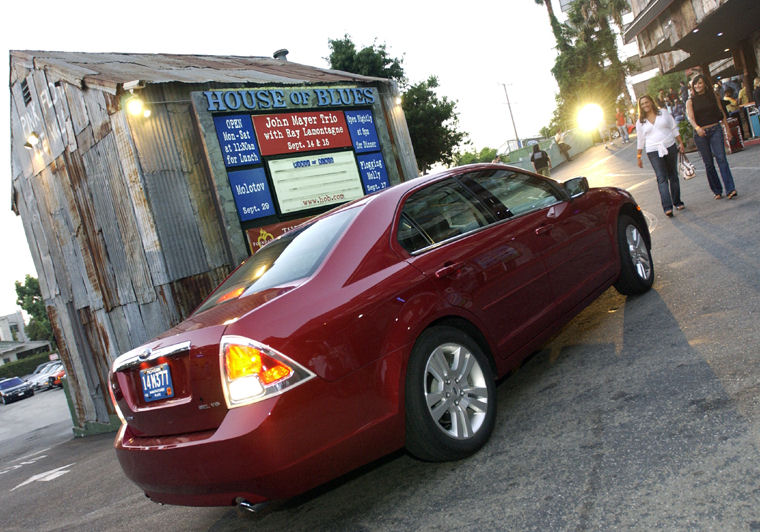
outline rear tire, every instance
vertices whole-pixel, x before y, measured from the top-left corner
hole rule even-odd
[[[632,295],[641,294],[647,291],[652,287],[654,278],[654,268],[649,245],[645,238],[640,223],[627,215],[620,215],[618,222],[618,232],[617,236],[621,267],[620,275],[614,286],[622,295]]]
[[[421,334],[414,346],[407,369],[406,390],[406,446],[410,453],[421,459],[431,461],[444,461],[460,459],[474,453],[485,444],[493,430],[496,413],[495,383],[489,360],[475,341],[459,329],[447,326],[436,326],[428,329]]]

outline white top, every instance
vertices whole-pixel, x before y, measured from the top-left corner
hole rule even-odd
[[[640,151],[645,148],[647,153],[657,151],[660,157],[667,155],[667,149],[675,143],[675,137],[680,134],[676,123],[672,116],[667,109],[660,109],[659,113],[656,117],[654,124],[645,119],[643,123],[639,120],[636,121],[637,141],[637,147]]]

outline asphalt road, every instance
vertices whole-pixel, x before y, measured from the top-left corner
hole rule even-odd
[[[150,502],[122,475],[111,448],[112,435],[71,440],[63,392],[50,391],[0,409],[0,525],[4,530],[454,530],[760,530],[760,191],[760,145],[729,157],[740,198],[714,201],[695,153],[698,177],[681,185],[687,209],[668,220],[662,213],[651,167],[636,168],[634,142],[607,150],[597,146],[553,172],[559,180],[586,174],[593,186],[612,185],[630,189],[645,210],[652,231],[656,278],[652,292],[627,299],[610,289],[569,324],[553,341],[498,387],[499,412],[494,436],[476,456],[455,463],[425,464],[399,452],[261,516],[245,516],[230,508],[163,507]]]

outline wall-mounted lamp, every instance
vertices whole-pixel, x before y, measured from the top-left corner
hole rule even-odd
[[[127,112],[133,116],[142,116],[146,118],[151,115],[151,111],[145,107],[143,100],[139,97],[134,95],[128,98],[125,103]]]
[[[33,131],[30,134],[27,138],[26,142],[24,145],[25,148],[31,150],[39,143],[40,139],[37,133]]]
[[[151,114],[151,110],[147,108],[144,101],[138,96],[134,94],[134,89],[130,89],[130,94],[123,102],[123,106],[130,115],[137,117],[141,117],[148,118]]]

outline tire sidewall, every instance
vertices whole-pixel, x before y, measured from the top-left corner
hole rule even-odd
[[[654,279],[654,266],[651,251],[651,247],[646,240],[640,223],[633,218],[627,215],[620,215],[618,222],[618,232],[617,236],[621,267],[620,277],[615,286],[622,294],[640,294],[645,292],[652,287]],[[648,278],[644,278],[640,277],[634,266],[632,257],[629,250],[626,233],[629,226],[634,226],[644,240],[650,264],[650,270]]]

